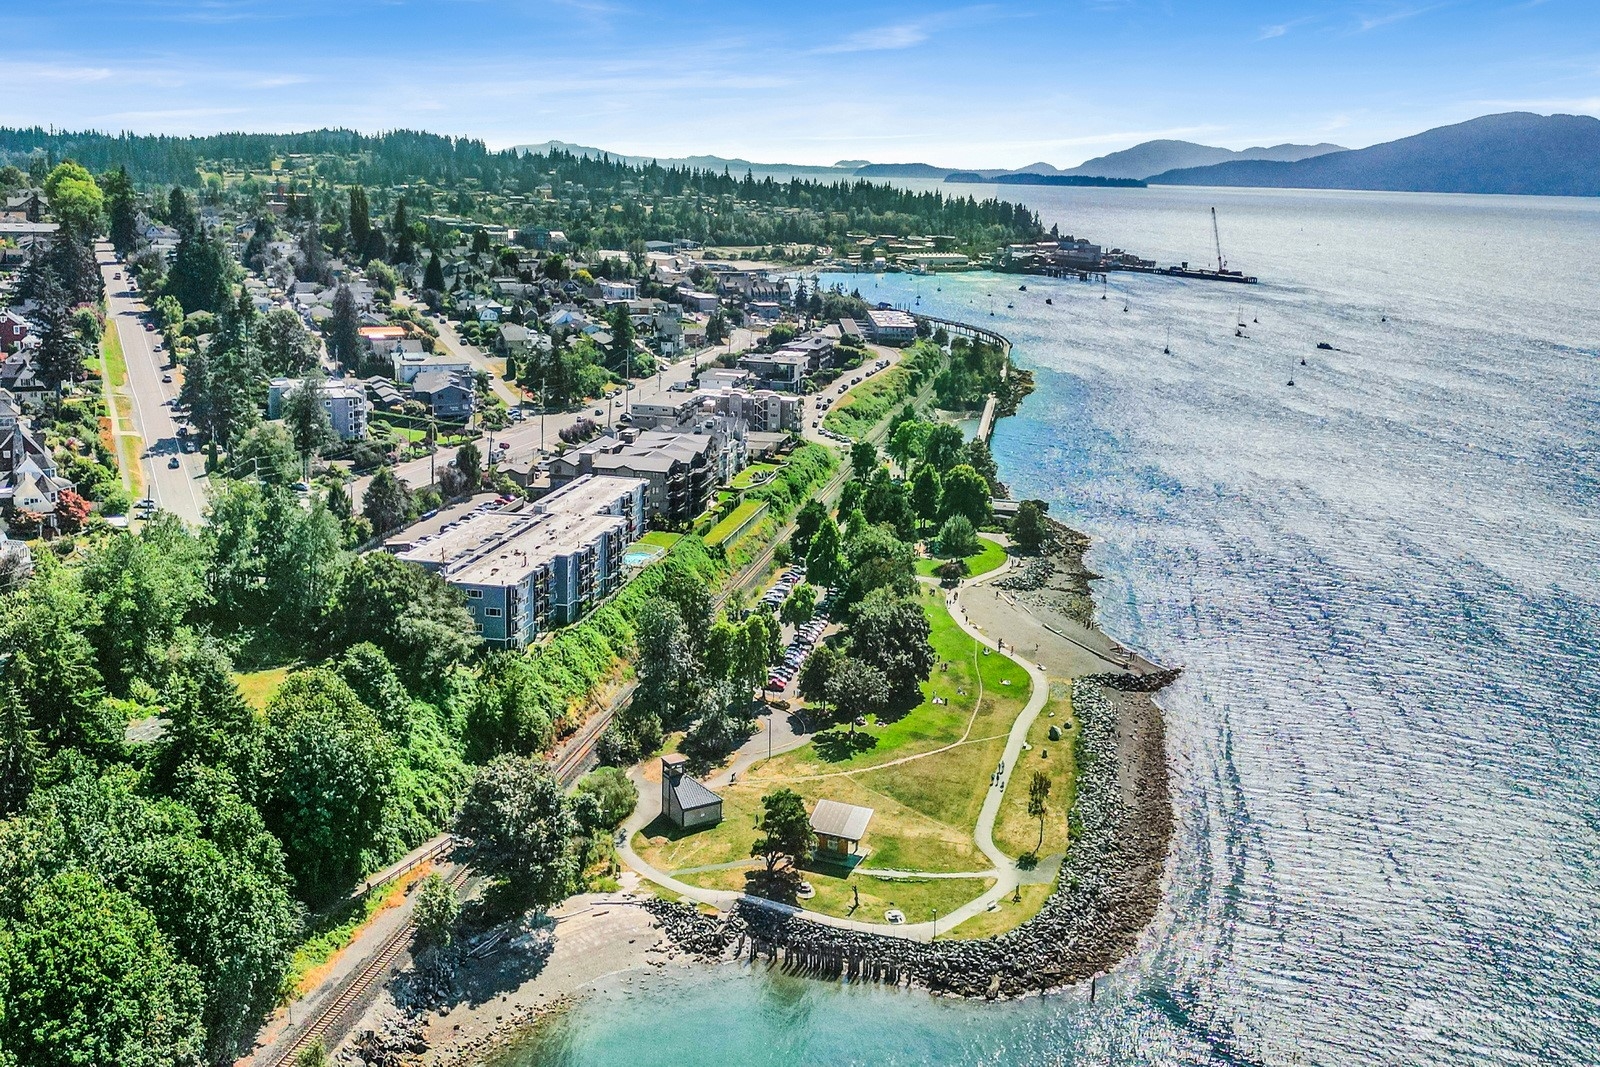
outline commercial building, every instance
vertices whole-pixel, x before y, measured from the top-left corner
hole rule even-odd
[[[578,620],[595,602],[619,588],[625,578],[624,549],[641,535],[646,482],[636,478],[582,477],[535,502],[486,497],[452,507],[388,539],[384,549],[433,571],[463,593],[480,635],[493,648],[523,647],[544,631]]]
[[[871,309],[867,313],[866,320],[858,323],[872,341],[882,344],[897,344],[908,343],[915,339],[916,329],[916,322],[913,316],[907,312],[891,309]]]
[[[319,392],[334,431],[342,441],[364,440],[368,432],[368,420],[372,407],[363,384],[355,380],[328,379],[320,383]],[[302,386],[301,379],[278,378],[270,381],[268,393],[268,418],[281,418],[283,401]]]
[[[441,372],[451,374],[471,374],[473,369],[471,364],[466,358],[446,355],[432,355],[422,351],[398,346],[390,350],[390,358],[394,371],[394,377],[397,382],[404,384],[412,383],[419,375],[432,372]]]

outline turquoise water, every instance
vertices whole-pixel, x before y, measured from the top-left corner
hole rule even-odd
[[[514,1064],[1361,1064],[1592,1063],[1600,1061],[1600,278],[1600,201],[1247,191],[1024,189],[1049,224],[1167,261],[1210,256],[1209,205],[1218,205],[1229,263],[1263,279],[1254,287],[1115,276],[1105,301],[1096,285],[986,276],[847,278],[870,297],[991,324],[1012,338],[1039,385],[1018,416],[1001,422],[993,448],[1016,495],[1049,499],[1053,513],[1092,534],[1103,622],[1117,635],[1188,671],[1165,697],[1177,824],[1163,908],[1138,954],[1097,988],[1004,1005],[952,1003],[913,994],[800,982],[729,967],[637,976],[608,985],[511,1059]]]

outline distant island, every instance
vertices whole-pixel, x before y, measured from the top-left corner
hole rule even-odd
[[[1013,185],[1083,186],[1098,187],[1147,188],[1147,183],[1143,180],[1127,178],[1113,178],[1094,176],[1021,172],[1003,174],[987,177],[976,171],[959,171],[948,174],[944,180],[951,183],[977,183]]]

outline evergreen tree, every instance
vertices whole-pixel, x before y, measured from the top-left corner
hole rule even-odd
[[[126,256],[134,249],[137,238],[137,210],[132,183],[125,166],[121,166],[116,171],[103,175],[102,182],[109,222],[110,239],[118,254]]]
[[[358,369],[362,360],[363,341],[359,332],[360,327],[359,318],[353,296],[347,285],[341,285],[335,295],[331,317],[328,321],[327,336],[329,351],[344,372],[353,372]]]
[[[351,186],[349,191],[348,226],[350,237],[350,246],[359,257],[367,247],[372,231],[368,199],[364,187],[358,184]]]
[[[631,362],[634,344],[634,332],[627,303],[617,303],[611,312],[610,323],[612,338],[609,355],[615,372],[625,378],[630,376]]]
[[[174,185],[169,194],[167,204],[167,223],[179,231],[180,237],[194,234],[197,228],[197,220],[190,201],[182,188]]]
[[[911,493],[911,506],[921,523],[933,522],[939,518],[942,494],[940,477],[937,470],[930,464],[922,464],[913,479]]]
[[[437,251],[431,254],[425,270],[423,287],[427,290],[442,292],[445,286],[445,282],[441,263]]]
[[[363,496],[363,513],[370,523],[374,534],[380,535],[399,528],[408,520],[411,509],[410,492],[389,467],[381,467]]]
[[[283,399],[282,416],[294,442],[296,450],[301,457],[303,468],[308,468],[310,459],[335,439],[333,427],[322,397],[322,389],[326,381],[319,368],[312,368],[301,379],[298,386]]]
[[[47,268],[33,297],[41,303],[33,317],[39,328],[38,370],[45,383],[57,389],[63,382],[74,380],[83,369],[84,355],[80,334],[73,321],[67,299],[58,282],[54,271]]]
[[[405,199],[402,197],[398,199],[392,227],[395,242],[393,263],[411,263],[415,258],[415,238],[408,220]]]

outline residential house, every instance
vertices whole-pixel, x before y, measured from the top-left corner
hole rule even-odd
[[[10,353],[16,350],[31,331],[30,322],[18,313],[9,310],[0,314],[0,352]]]
[[[428,406],[435,417],[452,421],[464,421],[475,410],[476,402],[475,383],[470,373],[429,370],[415,376],[411,381],[413,397]]]
[[[44,514],[53,513],[61,492],[72,488],[71,482],[59,477],[53,455],[31,431],[23,417],[16,396],[0,388],[0,513],[14,514],[23,511]]]
[[[48,199],[41,189],[26,189],[7,197],[0,209],[0,219],[17,222],[42,223],[48,208]]]

